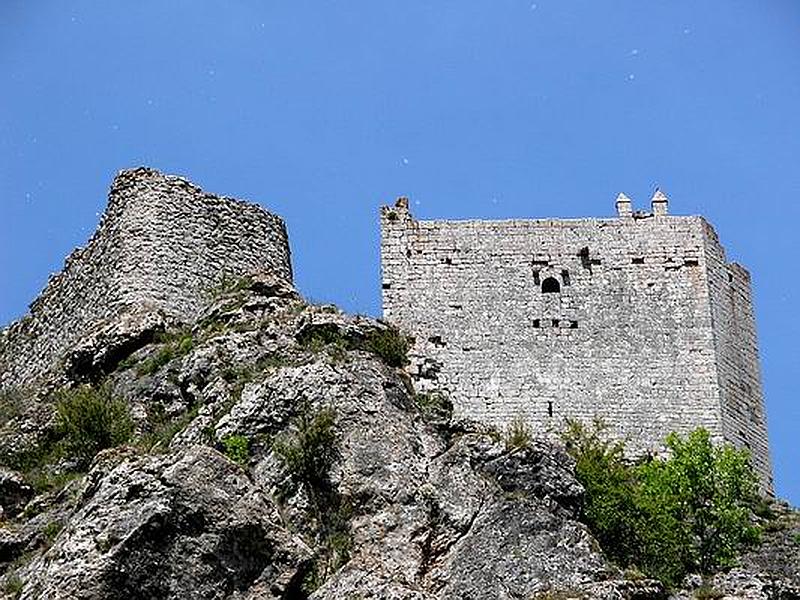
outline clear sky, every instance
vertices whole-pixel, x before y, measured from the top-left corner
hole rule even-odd
[[[74,246],[85,244],[104,207],[109,184],[116,170],[142,164],[185,176],[210,191],[258,201],[288,220],[298,287],[314,300],[334,301],[347,310],[379,315],[378,205],[408,194],[415,214],[422,218],[469,218],[610,216],[616,194],[623,190],[643,209],[657,184],[670,196],[672,213],[706,215],[717,228],[732,260],[744,262],[753,272],[771,442],[779,494],[800,505],[800,407],[798,403],[800,266],[800,3],[795,0],[540,0],[352,1],[138,0],[134,2],[0,0],[0,324],[18,318]]]

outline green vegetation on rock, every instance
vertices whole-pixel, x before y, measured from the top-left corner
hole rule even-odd
[[[352,537],[350,529],[351,504],[336,492],[329,479],[330,469],[339,457],[338,437],[335,430],[336,415],[334,409],[325,407],[313,413],[306,405],[297,417],[293,431],[278,437],[273,444],[273,450],[280,457],[288,472],[289,480],[281,492],[285,498],[303,488],[310,501],[315,530],[313,544],[315,548],[314,556],[305,568],[301,591],[307,595],[319,587],[327,578],[349,559],[352,546]]]
[[[407,354],[410,348],[410,342],[398,329],[392,326],[370,329],[362,338],[346,336],[335,323],[325,323],[302,332],[298,337],[298,343],[314,352],[329,351],[335,360],[343,360],[345,351],[360,350],[370,352],[380,358],[387,365],[398,368],[405,366],[408,362]]]
[[[286,467],[293,485],[304,484],[313,489],[322,489],[328,485],[328,475],[331,467],[338,456],[337,438],[335,430],[335,410],[326,407],[313,414],[305,407],[296,420],[295,431],[280,436],[273,442],[273,449],[282,460]],[[294,490],[287,490],[288,494]]]
[[[190,331],[181,329],[157,335],[155,342],[163,344],[153,356],[146,359],[137,365],[136,370],[138,375],[151,375],[157,372],[164,366],[173,360],[186,355],[194,349],[194,338]]]
[[[526,448],[530,445],[533,438],[532,431],[524,419],[520,417],[515,417],[509,425],[506,431],[505,440],[506,446],[509,450]]]
[[[250,455],[250,446],[248,438],[242,435],[229,435],[222,440],[222,445],[224,450],[224,454],[232,461],[240,465],[246,465]]]
[[[386,327],[386,328],[372,330],[368,332],[364,345],[365,349],[380,357],[387,365],[398,368],[403,367],[408,364],[408,360],[407,356],[410,346],[409,340],[395,327]]]
[[[86,468],[97,453],[104,449],[114,447],[129,441],[133,431],[133,424],[127,404],[113,396],[108,386],[94,387],[85,385],[74,389],[61,391],[57,396],[56,411],[56,430],[64,455],[74,460],[80,468]]]
[[[719,568],[729,566],[741,551],[758,540],[759,530],[755,523],[754,511],[758,501],[757,480],[749,461],[748,453],[726,445],[714,445],[708,432],[699,428],[684,438],[673,433],[665,440],[670,456],[632,464],[625,460],[623,444],[606,439],[602,423],[596,422],[591,428],[571,421],[564,436],[568,450],[576,460],[576,475],[586,490],[583,517],[607,555],[623,567],[636,567],[649,577],[656,577],[672,587],[690,572],[710,573]]]
[[[415,403],[426,420],[436,422],[448,422],[452,416],[453,411],[453,407],[452,403],[445,393],[435,390],[427,392],[414,394]]]

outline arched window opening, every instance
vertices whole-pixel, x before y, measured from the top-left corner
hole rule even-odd
[[[542,281],[542,293],[560,293],[560,284],[557,279],[552,277],[548,277]]]

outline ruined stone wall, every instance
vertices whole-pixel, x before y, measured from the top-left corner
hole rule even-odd
[[[0,387],[23,384],[44,373],[66,351],[97,326],[132,310],[159,310],[178,320],[191,321],[223,276],[234,277],[258,270],[269,271],[289,281],[292,277],[288,239],[283,221],[254,204],[208,194],[181,178],[142,168],[121,172],[113,182],[106,211],[97,230],[86,247],[75,250],[66,260],[63,270],[52,277],[39,297],[31,304],[29,314],[0,332]]]
[[[725,421],[728,409],[722,402],[721,370],[725,366],[719,349],[727,343],[716,330],[710,294],[719,294],[712,284],[719,255],[709,256],[708,233],[712,228],[700,217],[672,217],[654,204],[656,215],[635,215],[630,210],[613,219],[482,221],[415,221],[402,201],[397,207],[382,209],[382,278],[384,317],[415,336],[411,368],[419,386],[445,390],[452,397],[457,413],[504,427],[520,416],[540,434],[562,430],[565,418],[590,419],[601,416],[618,436],[628,439],[635,452],[658,448],[669,431],[687,432],[701,425],[719,439],[725,437],[738,444]]]

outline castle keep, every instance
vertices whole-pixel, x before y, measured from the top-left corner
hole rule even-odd
[[[658,191],[652,199],[652,213],[633,212],[629,198],[618,196],[616,219],[470,221],[418,221],[410,214],[406,198],[381,209],[381,236],[383,315],[415,337],[411,369],[419,388],[446,390],[460,415],[503,426],[520,417],[540,434],[561,431],[565,418],[588,420],[599,416],[637,452],[657,451],[670,431],[686,433],[702,425],[716,438],[749,449],[766,490],[773,488],[749,276],[745,268],[729,263],[713,227],[700,216],[669,216],[667,198]]]
[[[255,271],[269,272],[289,282],[292,278],[289,244],[283,220],[254,204],[206,193],[182,178],[164,175],[152,169],[140,168],[120,172],[112,184],[107,208],[97,230],[86,247],[75,250],[66,260],[63,271],[52,276],[45,289],[31,305],[29,314],[0,332],[0,387],[25,384],[42,375],[70,349],[100,326],[123,319],[134,311],[140,314],[134,321],[142,321],[141,312],[155,311],[179,321],[190,322],[208,301],[210,290],[225,277],[236,277]]]

